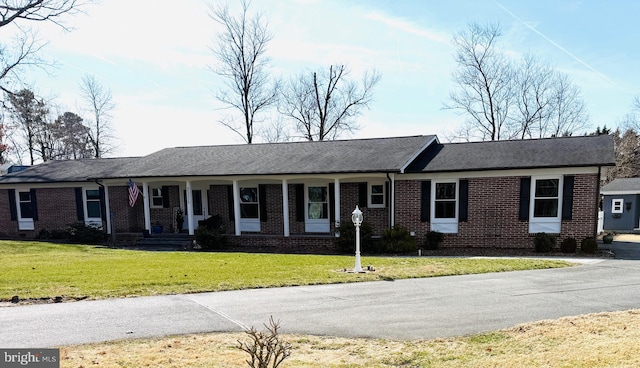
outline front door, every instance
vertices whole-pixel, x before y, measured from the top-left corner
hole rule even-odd
[[[201,189],[192,189],[193,211],[194,229],[198,227],[198,221],[203,220],[208,217],[207,208],[206,203],[202,195],[207,192]],[[185,211],[184,222],[183,229],[189,229],[188,218],[186,211],[187,207],[186,196],[186,189],[183,193],[183,203]]]

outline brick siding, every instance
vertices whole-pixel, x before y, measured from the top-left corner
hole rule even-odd
[[[481,247],[532,248],[534,235],[528,233],[528,222],[518,220],[520,177],[502,177],[469,178],[468,221],[459,223],[457,234],[446,234],[442,247]],[[261,234],[245,234],[236,238],[234,223],[230,217],[228,193],[229,185],[211,185],[208,190],[207,203],[210,215],[219,215],[232,243],[259,248],[271,248],[280,247],[285,250],[306,252],[315,249],[319,252],[325,252],[332,248],[335,228],[332,222],[329,234],[306,234],[304,223],[296,221],[296,184],[288,184],[289,219],[290,237],[283,237],[284,220],[282,214],[282,188],[280,184],[266,184],[267,222],[261,222]],[[35,231],[18,231],[17,221],[11,221],[10,216],[7,189],[0,190],[0,236],[7,238],[33,238],[43,229],[49,231],[59,229],[77,221],[74,188],[42,188],[37,190],[39,220],[35,222]],[[573,220],[562,221],[559,242],[567,236],[575,237],[578,241],[594,235],[596,218],[595,207],[598,196],[596,174],[575,175],[573,205]],[[395,215],[396,224],[415,232],[417,243],[421,245],[426,234],[430,229],[429,222],[420,222],[421,197],[421,182],[417,180],[396,180]],[[132,208],[128,203],[128,188],[124,186],[111,186],[109,190],[110,208],[114,216],[112,226],[117,232],[141,232],[144,227],[143,201],[141,196]],[[150,208],[151,224],[159,223],[168,231],[174,231],[174,208],[180,206],[180,191],[178,185],[167,187],[169,191],[169,208]],[[351,213],[359,199],[359,183],[340,183],[340,217],[342,222],[351,221]],[[374,235],[380,235],[389,225],[389,208],[369,208],[362,206],[365,222],[371,225]]]

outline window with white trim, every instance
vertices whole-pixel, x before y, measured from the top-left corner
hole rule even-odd
[[[431,188],[431,230],[446,233],[458,233],[458,211],[459,191],[458,180],[443,180],[441,181],[433,181]]]
[[[456,218],[457,198],[457,182],[442,182],[440,183],[435,183],[435,194],[434,198],[435,206],[434,216],[436,219],[441,218],[445,218],[449,219]]]
[[[155,208],[162,208],[163,206],[163,197],[162,188],[151,188],[150,192],[151,196],[150,207]]]
[[[375,183],[368,183],[369,187],[369,191],[368,206],[370,208],[384,208],[386,205],[386,197],[385,184]]]
[[[306,210],[305,231],[308,232],[326,233],[330,231],[330,218],[329,187],[326,185],[310,185],[306,187]]]
[[[19,208],[19,217],[22,219],[33,219],[32,200],[30,190],[25,192],[18,192]]]
[[[529,233],[535,233],[545,232],[548,233],[560,233],[562,212],[563,178],[562,176],[548,176],[546,177],[532,177],[530,191],[531,194],[530,203]]]
[[[17,214],[18,226],[19,230],[34,230],[35,228],[34,219],[37,217],[35,212],[34,203],[35,199],[32,195],[31,191],[16,191],[15,195],[17,207],[16,210]]]
[[[612,199],[611,213],[623,213],[623,211],[624,199]]]
[[[560,180],[559,178],[548,178],[544,179],[534,179],[533,202],[533,218],[559,218]]]
[[[85,191],[86,211],[86,216],[88,220],[101,219],[101,207],[100,194],[98,189],[88,189]]]
[[[240,189],[240,211],[242,219],[259,219],[259,208],[258,187],[245,187]]]
[[[329,203],[328,188],[325,186],[309,186],[308,189],[308,219],[312,220],[327,219],[329,218]]]

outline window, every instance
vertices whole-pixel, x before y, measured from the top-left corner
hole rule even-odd
[[[87,219],[101,219],[101,211],[100,194],[98,189],[87,189],[86,192],[86,199]]]
[[[240,188],[240,206],[241,218],[246,219],[258,219],[259,217],[258,187],[249,187],[247,188]]]
[[[458,233],[459,211],[460,181],[456,180],[444,180],[442,181],[433,181],[427,187],[429,191],[429,212],[430,230],[446,233]]]
[[[162,189],[160,188],[151,188],[151,201],[150,206],[156,208],[161,207],[159,208],[163,207],[163,196]]]
[[[434,215],[436,219],[452,219],[456,218],[456,182],[448,182],[444,183],[435,183],[435,195],[434,200],[435,208]]]
[[[385,195],[385,184],[375,184],[369,183],[369,199],[368,208],[384,208],[386,204]]]
[[[30,192],[19,192],[19,202],[20,214],[20,218],[25,219],[33,219],[33,214],[31,194]]]
[[[559,190],[560,180],[556,178],[553,179],[539,179],[535,180],[533,204],[533,218],[558,218]]]
[[[529,233],[538,233],[542,232],[554,234],[559,234],[561,230],[561,225],[563,214],[563,205],[566,205],[570,211],[572,204],[567,200],[570,192],[572,193],[572,179],[567,179],[568,186],[564,188],[565,182],[565,176],[555,177],[532,177],[528,192],[530,195],[528,199],[520,199],[529,202],[528,209]],[[524,189],[521,186],[521,196]],[[521,201],[521,211],[523,206]],[[568,178],[573,178],[570,176],[566,176]]]
[[[313,187],[309,186],[308,189],[308,219],[312,220],[327,219],[329,218],[328,207],[329,207],[328,198],[328,191],[327,187]]]
[[[623,206],[624,200],[622,199],[612,199],[612,202],[611,213],[623,213]]]

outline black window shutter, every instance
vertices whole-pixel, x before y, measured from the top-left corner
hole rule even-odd
[[[389,182],[385,182],[385,207],[387,207],[391,208],[390,203],[391,199],[390,192],[390,187]]]
[[[459,222],[468,222],[468,182],[470,181],[466,180],[459,180],[459,209],[458,218]]]
[[[430,222],[430,203],[431,185],[431,181],[427,180],[421,182],[421,222]]]
[[[358,202],[358,206],[361,208],[367,207],[368,203],[368,182],[358,183],[358,193],[359,197]]]
[[[11,221],[16,221],[17,219],[17,207],[16,202],[15,189],[9,189],[8,192],[9,199],[10,215]]]
[[[336,211],[335,204],[335,183],[330,183],[329,186],[329,204],[330,220],[331,222],[335,222],[335,209]]]
[[[304,199],[304,184],[297,184],[295,185],[296,205],[296,221],[299,222],[304,222],[305,220]]]
[[[79,187],[75,188],[76,205],[77,219],[79,221],[84,221],[84,215],[83,194],[83,189]]]
[[[573,193],[574,183],[574,176],[570,175],[564,175],[563,189],[562,210],[562,220],[572,220]]]
[[[519,221],[528,221],[529,219],[530,200],[531,182],[531,177],[522,177],[520,183],[520,191],[519,214]]]
[[[161,188],[162,200],[162,204],[163,208],[169,208],[170,206],[169,187],[167,186],[162,186]]]
[[[100,204],[101,216],[102,220],[106,221],[107,217],[106,208],[106,203],[105,188],[100,186],[99,190]]]
[[[228,185],[227,188],[228,205],[229,219],[231,221],[235,221],[234,204],[234,198],[233,185]]]
[[[266,189],[266,185],[260,185],[258,186],[259,194],[259,201],[260,221],[263,222],[267,222],[268,218],[267,211]]]

